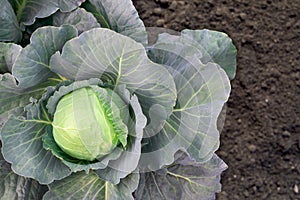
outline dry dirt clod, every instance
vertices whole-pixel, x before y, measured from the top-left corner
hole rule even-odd
[[[294,191],[297,195],[299,192],[299,188],[297,184],[296,183],[294,187]]]
[[[257,148],[254,144],[252,144],[248,145],[248,147],[249,151],[253,153],[254,152],[258,149]]]
[[[153,11],[153,13],[157,15],[161,15],[163,12],[164,11],[160,8],[155,8]]]
[[[176,10],[178,4],[177,1],[173,1],[169,7],[170,10]]]
[[[291,135],[292,134],[288,131],[285,131],[281,134],[285,137],[290,137]]]
[[[159,19],[156,21],[156,25],[160,27],[161,27],[165,24],[165,20],[163,19]]]

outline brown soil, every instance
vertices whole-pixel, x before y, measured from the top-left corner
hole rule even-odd
[[[238,69],[236,78],[232,83],[232,91],[228,106],[225,125],[221,137],[221,146],[218,154],[227,163],[229,167],[222,177],[223,191],[217,195],[219,200],[241,200],[245,199],[292,200],[300,199],[300,66],[300,0],[180,0],[133,0],[147,27],[157,26],[176,30],[189,29],[209,29],[221,31],[227,33],[233,40],[238,49]]]

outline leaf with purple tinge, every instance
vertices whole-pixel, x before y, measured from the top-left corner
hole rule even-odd
[[[144,174],[141,174],[140,184],[136,192],[135,191],[136,200],[168,199],[177,200],[189,199],[200,200],[208,200],[215,199],[215,193],[221,191],[220,176],[221,174],[228,166],[215,154],[210,160],[205,163],[198,163],[193,160],[187,155],[184,153],[180,152],[175,155],[177,158],[173,164],[165,168],[155,172],[148,172]]]

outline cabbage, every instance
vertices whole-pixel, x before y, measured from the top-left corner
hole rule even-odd
[[[110,111],[105,108],[101,100],[93,90],[89,88],[82,88],[73,92],[64,96],[58,103],[54,116],[52,125],[53,127],[53,135],[56,142],[63,151],[75,158],[92,161],[98,158],[98,159],[110,153],[118,144],[118,136],[115,131],[109,115],[111,115]]]

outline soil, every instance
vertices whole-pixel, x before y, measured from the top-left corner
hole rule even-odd
[[[231,37],[238,50],[238,68],[236,77],[232,82],[232,92],[228,103],[225,125],[221,135],[221,144],[220,149],[217,153],[230,167],[222,174],[222,192],[217,195],[217,200],[241,200],[245,199],[292,200],[300,199],[300,66],[300,0],[261,0],[257,1],[251,0],[133,0],[135,5],[147,27],[162,27],[179,31],[185,29],[210,29],[225,32]]]

